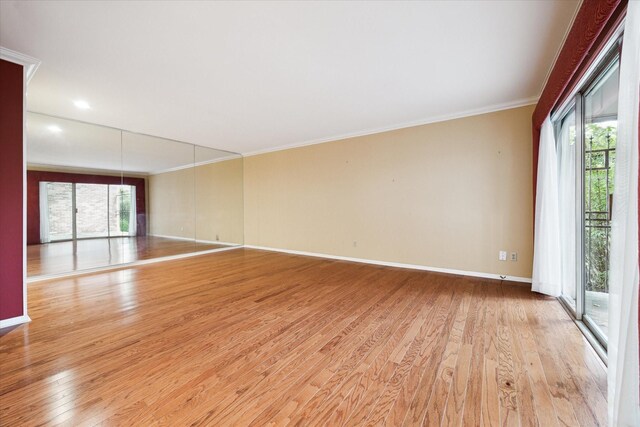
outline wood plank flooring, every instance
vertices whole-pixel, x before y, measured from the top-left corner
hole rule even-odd
[[[186,259],[29,285],[29,324],[0,331],[0,425],[59,425],[90,426],[94,425],[339,426],[385,425],[546,426],[606,425],[606,376],[604,367],[557,300],[531,293],[527,288],[510,283],[243,249],[239,249]]]
[[[87,239],[74,241],[56,242],[45,244],[27,246],[27,273],[29,277],[44,275],[65,273],[99,267],[103,267],[142,260],[228,247],[223,245],[152,236],[141,236],[139,237],[122,237]]]

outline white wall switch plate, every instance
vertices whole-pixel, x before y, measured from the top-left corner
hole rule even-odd
[[[507,259],[507,252],[505,251],[499,251],[499,260],[502,261],[506,261]]]

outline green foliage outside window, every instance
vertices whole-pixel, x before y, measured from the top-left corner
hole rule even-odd
[[[119,223],[120,231],[124,233],[129,233],[129,223],[131,207],[131,200],[130,193],[124,189],[120,189],[119,200],[120,200],[119,213]]]
[[[585,255],[587,282],[586,291],[608,292],[608,276],[610,237],[610,228],[611,196],[613,192],[613,183],[615,160],[615,152],[617,131],[616,127],[605,124],[586,124],[585,129],[585,236]]]

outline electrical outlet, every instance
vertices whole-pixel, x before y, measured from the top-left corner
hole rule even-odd
[[[505,251],[499,251],[499,260],[502,261],[506,261],[507,259],[507,252]]]
[[[511,252],[510,256],[510,260],[513,261],[517,261],[517,252]]]
[[[219,241],[219,236],[220,235],[216,234],[216,241]]]
[[[353,247],[357,247],[357,241],[353,241]]]

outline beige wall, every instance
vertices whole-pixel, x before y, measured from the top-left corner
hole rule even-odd
[[[196,231],[197,239],[201,240],[218,241],[242,244],[244,239],[243,186],[243,158],[230,160],[199,166],[195,169],[196,187]]]
[[[149,211],[148,215],[149,231],[150,235],[159,235],[195,239],[195,191],[194,168],[189,168],[165,173],[150,175],[148,179],[148,193]]]
[[[532,223],[531,120],[533,105],[503,111],[338,141],[246,157],[244,167],[245,199],[245,244],[377,260],[531,278],[532,260]],[[518,252],[518,262],[498,261],[498,250]]]
[[[243,244],[243,180],[242,159],[238,158],[150,176],[148,180],[149,184],[149,234]]]

